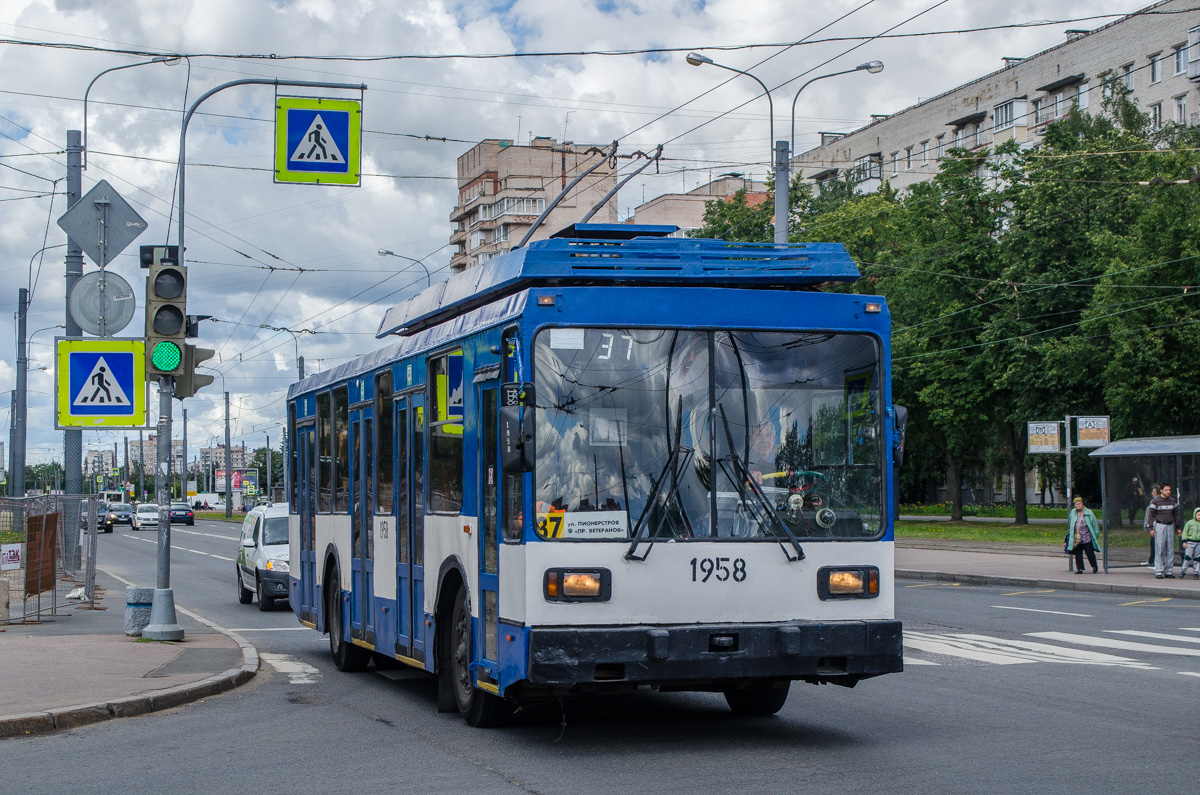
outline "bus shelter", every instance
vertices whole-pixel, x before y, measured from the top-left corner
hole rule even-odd
[[[1181,519],[1186,521],[1198,505],[1197,480],[1197,460],[1200,455],[1200,436],[1175,436],[1169,437],[1122,439],[1091,451],[1090,455],[1100,460],[1103,521],[1103,554],[1105,571],[1110,567],[1108,545],[1109,529],[1123,525],[1141,527],[1153,484],[1169,483],[1179,503]],[[1141,565],[1136,562],[1113,563],[1113,568]]]

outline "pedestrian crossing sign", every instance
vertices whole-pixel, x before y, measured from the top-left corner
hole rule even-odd
[[[56,342],[56,428],[63,429],[105,427],[138,428],[146,426],[147,413],[144,339],[71,339],[59,338]]]
[[[305,97],[276,97],[275,181],[281,183],[333,184],[355,186],[361,182],[360,160],[362,104],[360,100],[341,100]]]

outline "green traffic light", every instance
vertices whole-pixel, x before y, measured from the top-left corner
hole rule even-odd
[[[154,367],[163,372],[173,371],[178,368],[182,360],[182,353],[180,347],[172,341],[165,340],[157,342],[152,351],[151,361]]]

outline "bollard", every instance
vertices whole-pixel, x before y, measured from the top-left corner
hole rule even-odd
[[[150,621],[154,588],[135,586],[126,586],[125,634],[129,636],[139,636]]]

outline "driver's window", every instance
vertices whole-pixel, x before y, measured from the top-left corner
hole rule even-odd
[[[259,541],[259,533],[261,526],[261,521],[259,517],[255,517],[253,521],[253,526],[252,537],[256,546]]]
[[[243,523],[242,532],[242,539],[250,538],[254,521],[254,516],[247,516]]]

